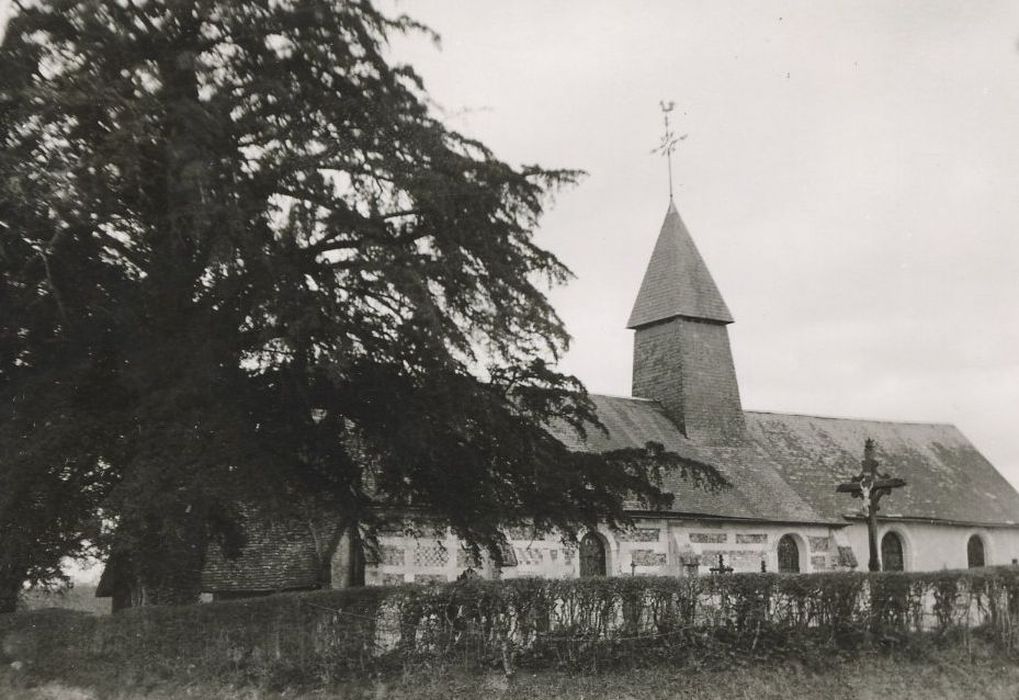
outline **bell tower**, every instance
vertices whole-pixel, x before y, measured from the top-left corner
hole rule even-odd
[[[740,444],[745,436],[745,424],[730,346],[727,327],[733,319],[671,198],[670,204],[626,327],[635,330],[632,392],[634,396],[658,401],[683,433],[692,440],[711,445]]]

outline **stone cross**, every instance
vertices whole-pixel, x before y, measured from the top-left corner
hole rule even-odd
[[[838,485],[837,492],[850,494],[854,497],[862,499],[866,509],[868,521],[869,558],[868,567],[871,572],[880,570],[877,539],[877,513],[879,509],[879,502],[882,497],[891,493],[892,489],[906,486],[906,481],[878,472],[878,461],[874,458],[875,442],[868,438],[865,442],[861,473],[853,477],[847,482]]]

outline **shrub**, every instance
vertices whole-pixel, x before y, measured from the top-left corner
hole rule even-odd
[[[449,664],[475,668],[597,668],[641,665],[664,660],[677,664],[747,663],[759,658],[794,657],[813,662],[837,653],[910,648],[956,639],[976,631],[1006,651],[1014,651],[1019,631],[1019,569],[1001,568],[925,573],[734,574],[692,578],[628,577],[572,580],[520,579],[497,582],[473,580],[444,585],[352,589],[276,596],[175,608],[140,608],[110,617],[29,613],[0,616],[4,661],[49,659],[79,665],[101,662],[168,675],[187,673],[273,683],[300,678],[324,681],[421,665]],[[18,659],[19,649],[31,649],[32,659]]]

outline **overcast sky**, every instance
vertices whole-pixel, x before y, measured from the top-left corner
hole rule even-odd
[[[632,333],[623,328],[668,203],[665,162],[649,153],[662,134],[659,99],[676,101],[676,130],[688,134],[676,156],[677,204],[737,321],[729,328],[745,408],[821,415],[956,423],[1015,485],[1019,480],[1019,208],[1019,2],[819,2],[661,2],[383,0],[431,25],[444,36],[441,51],[422,39],[397,42],[394,52],[417,66],[453,126],[485,141],[509,162],[582,168],[590,173],[580,186],[562,194],[543,224],[538,241],[561,256],[578,278],[552,297],[575,340],[563,365],[596,392],[629,395]]]
[[[482,139],[511,162],[583,168],[590,174],[580,186],[562,194],[542,225],[539,241],[562,257],[578,278],[552,297],[575,340],[563,365],[596,392],[629,395],[633,333],[623,328],[668,204],[665,163],[649,153],[662,133],[659,99],[675,100],[676,131],[689,134],[676,155],[677,205],[737,321],[729,328],[745,408],[820,415],[955,423],[1012,482],[1019,485],[1019,46],[1019,2],[652,2],[419,0],[388,4],[423,20],[444,36],[441,52],[422,40],[398,42],[394,50],[418,68],[452,125]]]

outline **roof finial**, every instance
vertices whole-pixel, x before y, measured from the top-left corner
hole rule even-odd
[[[685,134],[677,137],[671,129],[669,118],[669,113],[674,110],[675,104],[673,101],[666,102],[662,99],[660,106],[663,113],[665,130],[658,147],[652,150],[652,153],[660,153],[666,157],[668,166],[669,197],[671,202],[673,199],[673,188],[672,165],[671,157],[678,142],[683,140],[688,136]]]

